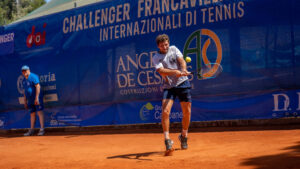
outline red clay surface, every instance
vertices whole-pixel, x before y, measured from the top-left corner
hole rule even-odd
[[[229,169],[233,168],[258,169],[282,169],[289,168],[300,169],[300,129],[288,129],[286,130],[269,130],[206,132],[189,133],[189,150],[179,150],[180,146],[179,142],[177,138],[178,134],[172,133],[171,137],[174,141],[175,151],[172,156],[167,157],[163,156],[164,152],[164,148],[163,135],[159,133],[141,134],[73,134],[64,135],[51,133],[47,136],[17,137],[9,136],[0,136],[0,169],[12,169],[67,168],[78,168],[91,169],[95,168],[108,169],[156,169],[160,168],[181,169]]]

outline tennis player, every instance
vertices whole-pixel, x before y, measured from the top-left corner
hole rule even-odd
[[[153,59],[153,63],[155,67],[157,72],[162,76],[164,80],[163,87],[162,114],[162,124],[165,141],[166,151],[165,155],[171,155],[174,150],[173,146],[173,142],[170,138],[169,133],[169,124],[170,122],[169,117],[171,109],[175,99],[178,97],[180,102],[183,114],[182,123],[182,131],[179,137],[181,144],[182,149],[188,149],[187,139],[188,141],[188,130],[190,122],[191,112],[191,86],[189,80],[187,76],[191,73],[187,71],[186,62],[185,62],[182,54],[176,46],[170,46],[170,41],[168,35],[164,34],[157,36],[156,41],[157,46],[159,50],[157,54],[154,55]]]

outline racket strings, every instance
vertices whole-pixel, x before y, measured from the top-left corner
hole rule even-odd
[[[203,79],[214,78],[219,75],[222,71],[223,69],[221,65],[216,63],[212,63],[210,64],[204,64],[201,68],[200,70],[199,68],[197,75],[198,73],[198,78]]]

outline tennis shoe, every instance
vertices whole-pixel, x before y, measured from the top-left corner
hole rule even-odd
[[[45,130],[44,129],[40,129],[38,133],[38,136],[43,136],[45,134]]]
[[[28,132],[24,133],[24,136],[32,136],[34,134],[34,130],[33,129],[29,129]]]
[[[187,142],[188,138],[183,136],[180,134],[178,137],[178,138],[181,143],[181,149],[187,149],[188,147],[188,146]]]
[[[166,149],[165,154],[165,156],[172,156],[174,149],[173,147],[172,147],[174,143],[173,142],[171,139],[166,139],[165,142]]]

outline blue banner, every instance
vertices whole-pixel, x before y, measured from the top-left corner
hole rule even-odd
[[[196,121],[234,120],[257,119],[284,118],[299,117],[300,105],[300,90],[294,90],[290,91],[281,91],[264,94],[260,93],[256,94],[246,94],[231,96],[217,96],[197,97],[193,99],[192,106],[192,113],[191,120]],[[45,118],[45,127],[51,127],[78,126],[113,125],[128,124],[159,123],[161,120],[162,109],[160,101],[133,101],[114,104],[85,105],[81,106],[70,106],[54,108],[47,108],[44,110]],[[30,124],[30,120],[29,113],[23,110],[0,113],[0,129],[23,128],[29,128]],[[170,114],[170,122],[180,122],[183,115],[181,109],[180,104],[176,102],[173,107]]]
[[[101,2],[37,18],[0,27],[0,127],[8,128],[24,128],[29,126],[29,114],[24,111],[22,77],[20,69],[22,65],[29,65],[32,72],[38,74],[44,95],[46,122],[47,126],[58,126],[77,125],[81,126],[119,124],[151,123],[160,121],[160,115],[162,92],[162,78],[154,69],[152,59],[157,50],[155,39],[157,35],[164,33],[170,35],[171,45],[177,46],[184,55],[192,58],[192,62],[187,64],[189,71],[197,70],[201,64],[214,63],[222,64],[223,72],[216,78],[202,81],[192,74],[189,78],[192,85],[193,108],[192,121],[268,118],[281,117],[298,115],[300,108],[298,107],[300,80],[296,73],[300,71],[300,15],[297,11],[300,2],[295,0],[206,0],[202,1],[194,0],[187,1],[151,0],[147,1],[141,0],[116,0]],[[174,112],[170,118],[180,122],[181,112],[179,105],[174,105]]]

